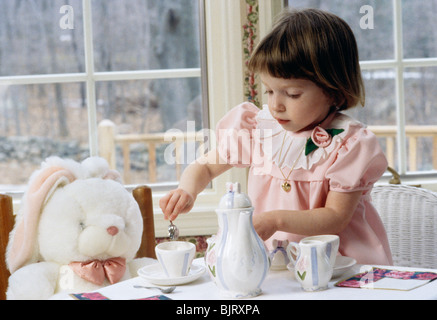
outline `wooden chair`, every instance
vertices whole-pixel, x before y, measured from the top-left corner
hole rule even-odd
[[[132,191],[133,195],[139,206],[143,220],[143,231],[141,245],[139,249],[137,254],[137,258],[145,257],[156,258],[155,251],[156,240],[155,240],[154,217],[153,208],[152,191],[150,187],[146,186],[138,186]]]
[[[10,231],[12,230],[14,223],[14,219],[12,203],[12,197],[5,195],[0,195],[0,300],[6,300],[6,292],[8,284],[8,279],[10,275],[9,271],[6,266],[5,255]]]
[[[133,196],[138,203],[143,219],[143,233],[140,247],[137,253],[137,258],[146,257],[156,258],[154,249],[155,247],[155,236],[153,210],[152,193],[151,188],[147,186],[137,186],[132,192]],[[15,218],[14,219],[12,199],[10,196],[0,194],[0,300],[6,300],[6,292],[8,285],[8,279],[10,275],[6,265],[5,258],[6,249],[9,237],[9,234],[13,227]]]

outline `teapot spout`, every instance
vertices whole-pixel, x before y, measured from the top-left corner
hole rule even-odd
[[[253,227],[252,220],[252,210],[245,210],[240,212],[237,231],[235,239],[235,246],[236,258],[234,262],[233,272],[236,277],[240,279],[250,279],[253,272],[259,272],[259,266],[264,264],[266,260],[268,265],[267,253],[263,242],[256,233]]]

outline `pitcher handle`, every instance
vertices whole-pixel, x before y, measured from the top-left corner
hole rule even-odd
[[[287,247],[286,250],[287,255],[290,260],[295,266],[297,258],[299,256],[300,252],[300,250],[299,243],[295,242],[290,242]]]

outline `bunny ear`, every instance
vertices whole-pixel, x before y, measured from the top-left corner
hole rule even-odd
[[[116,181],[120,183],[122,183],[122,179],[120,173],[118,171],[112,170],[108,170],[108,171],[103,178],[104,179],[108,179]]]
[[[22,207],[16,218],[15,226],[10,235],[7,252],[7,262],[9,270],[12,273],[26,264],[30,262],[36,262],[37,256],[36,247],[37,249],[37,233],[40,214],[43,206],[47,199],[59,185],[71,183],[76,179],[72,172],[64,168],[53,166],[47,167],[35,173],[30,179],[28,189],[23,198],[22,203]]]
[[[115,170],[110,170],[108,162],[104,158],[100,157],[89,157],[82,162],[81,165],[84,170],[87,173],[85,174],[86,178],[92,177],[96,177],[106,179],[113,180],[117,182],[122,183],[122,179],[120,173]]]

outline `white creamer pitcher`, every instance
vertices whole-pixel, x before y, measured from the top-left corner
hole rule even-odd
[[[222,198],[220,202],[219,207],[216,211],[218,218],[219,230],[216,236],[214,236],[207,240],[208,244],[208,248],[206,254],[206,263],[209,274],[224,296],[235,298],[245,298],[257,296],[261,293],[261,286],[268,272],[269,266],[269,262],[263,241],[259,237],[254,229],[252,220],[253,208],[250,200],[245,194],[241,192],[239,183],[227,183],[227,192]]]
[[[294,270],[297,281],[301,283],[303,290],[308,291],[313,291],[324,290],[328,288],[328,283],[331,278],[333,271],[333,266],[330,261],[330,251],[327,249],[328,243],[323,241],[303,238],[299,243],[291,242],[286,249],[290,259],[294,264]]]

